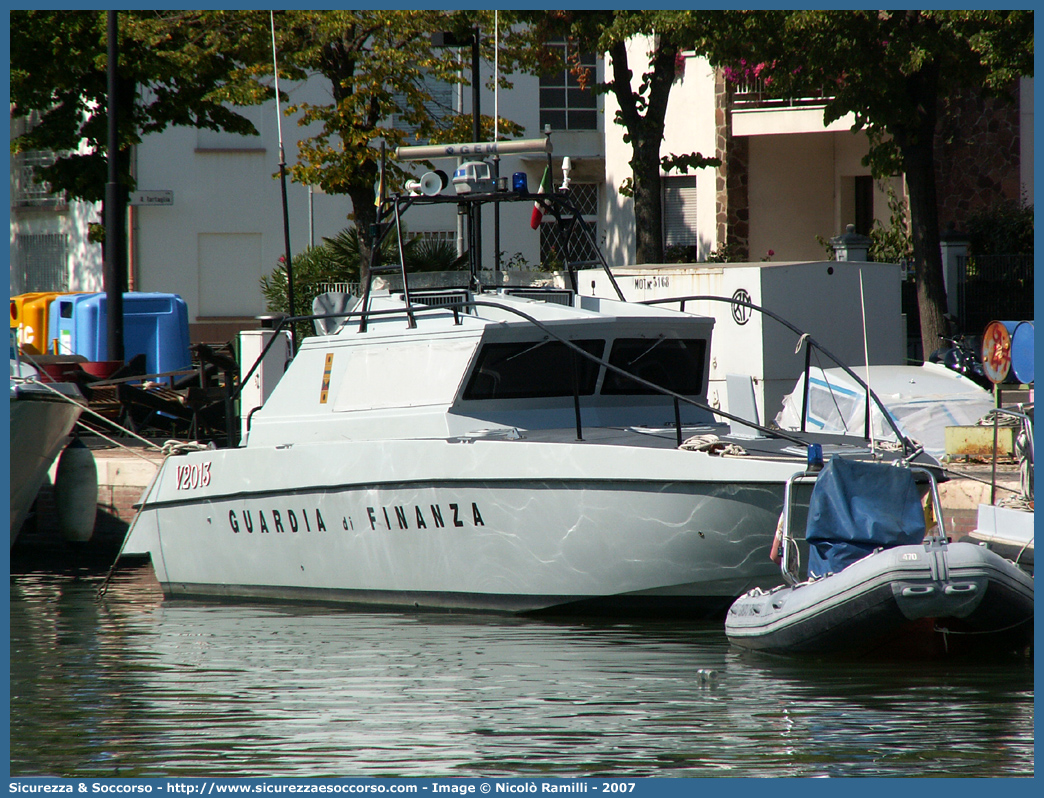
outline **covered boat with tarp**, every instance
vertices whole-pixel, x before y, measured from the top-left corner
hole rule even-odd
[[[991,394],[971,380],[938,364],[926,363],[918,366],[902,365],[852,366],[851,374],[840,368],[822,368],[810,366],[808,373],[797,380],[793,389],[783,400],[783,407],[774,420],[784,430],[807,430],[840,435],[865,433],[878,441],[897,441],[895,427],[906,437],[921,444],[926,453],[941,459],[946,453],[945,427],[975,425],[993,410],[995,403]],[[882,401],[884,409],[867,400],[867,389],[855,377],[864,381]]]

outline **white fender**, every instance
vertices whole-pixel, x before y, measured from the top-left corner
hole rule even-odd
[[[54,494],[59,529],[66,540],[73,542],[84,542],[89,541],[94,531],[98,493],[97,468],[93,454],[79,439],[74,439],[64,450],[60,456],[56,472]]]

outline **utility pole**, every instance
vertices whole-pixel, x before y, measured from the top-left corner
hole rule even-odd
[[[119,154],[117,73],[118,65],[118,24],[116,11],[110,9],[107,13],[107,33],[108,37],[107,62],[108,124],[107,159],[107,181],[105,190],[104,211],[105,232],[103,280],[106,294],[107,312],[107,360],[124,362],[123,295],[126,280],[126,264],[125,205],[119,184],[118,159]]]
[[[480,99],[481,82],[479,73],[480,69],[480,28],[476,25],[468,37],[459,36],[451,31],[437,31],[432,34],[431,39],[433,47],[461,47],[470,42],[471,52],[472,116],[473,143],[481,141],[481,122]],[[470,248],[469,259],[472,265],[472,281],[476,282],[478,272],[481,268],[481,203],[472,203],[467,206],[467,215],[469,228]]]
[[[480,74],[480,27],[474,26],[472,37],[472,92],[473,114],[473,142],[481,142],[481,137],[480,91],[481,87]],[[475,251],[472,261],[477,271],[481,271],[482,265],[481,255],[482,247],[482,234],[481,203],[475,203],[472,207],[474,231],[473,236]]]

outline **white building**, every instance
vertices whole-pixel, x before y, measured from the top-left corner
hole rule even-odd
[[[89,225],[102,223],[100,203],[69,201],[64,195],[50,192],[47,186],[32,182],[33,170],[53,164],[54,154],[42,151],[32,151],[12,155],[10,189],[11,208],[10,245],[10,291],[12,296],[30,291],[102,291],[102,249],[88,240]],[[12,139],[24,132],[25,122],[21,119],[11,119],[10,131]]]
[[[865,133],[852,133],[852,114],[824,126],[822,100],[807,98],[784,101],[762,99],[756,87],[731,85],[703,58],[688,52],[679,62],[679,75],[671,91],[661,155],[695,152],[722,158],[723,166],[664,176],[664,245],[694,246],[699,261],[730,243],[753,261],[816,261],[828,254],[821,241],[843,233],[849,223],[865,235],[874,221],[889,224],[888,188],[903,198],[906,189],[902,177],[876,182],[862,160],[869,150]],[[968,152],[938,147],[940,225],[952,221],[957,209],[946,205],[954,195],[975,193],[970,184],[961,185],[954,172],[975,178],[992,167],[991,188],[978,202],[1006,196],[1033,203],[1033,80],[1021,80],[1017,106],[980,112],[979,128],[968,125],[962,131],[964,137],[1005,152],[1005,163],[996,167],[984,166],[981,158],[972,158],[974,169],[969,168]],[[611,220],[607,243],[611,262],[633,264],[635,249],[633,203],[619,196],[619,188],[630,175],[630,147],[622,141],[622,127],[606,125],[606,192]],[[628,58],[636,86],[649,64],[650,39],[639,37],[628,43]],[[612,94],[606,96],[605,119],[613,119],[617,108]],[[999,122],[1000,138],[989,140]]]

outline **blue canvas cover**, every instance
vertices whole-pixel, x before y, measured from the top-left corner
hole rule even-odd
[[[836,573],[878,548],[921,543],[926,533],[925,519],[919,492],[912,474],[908,469],[891,465],[855,461],[833,456],[819,475],[811,496],[806,534],[809,545],[809,576],[821,576],[831,572]]]

